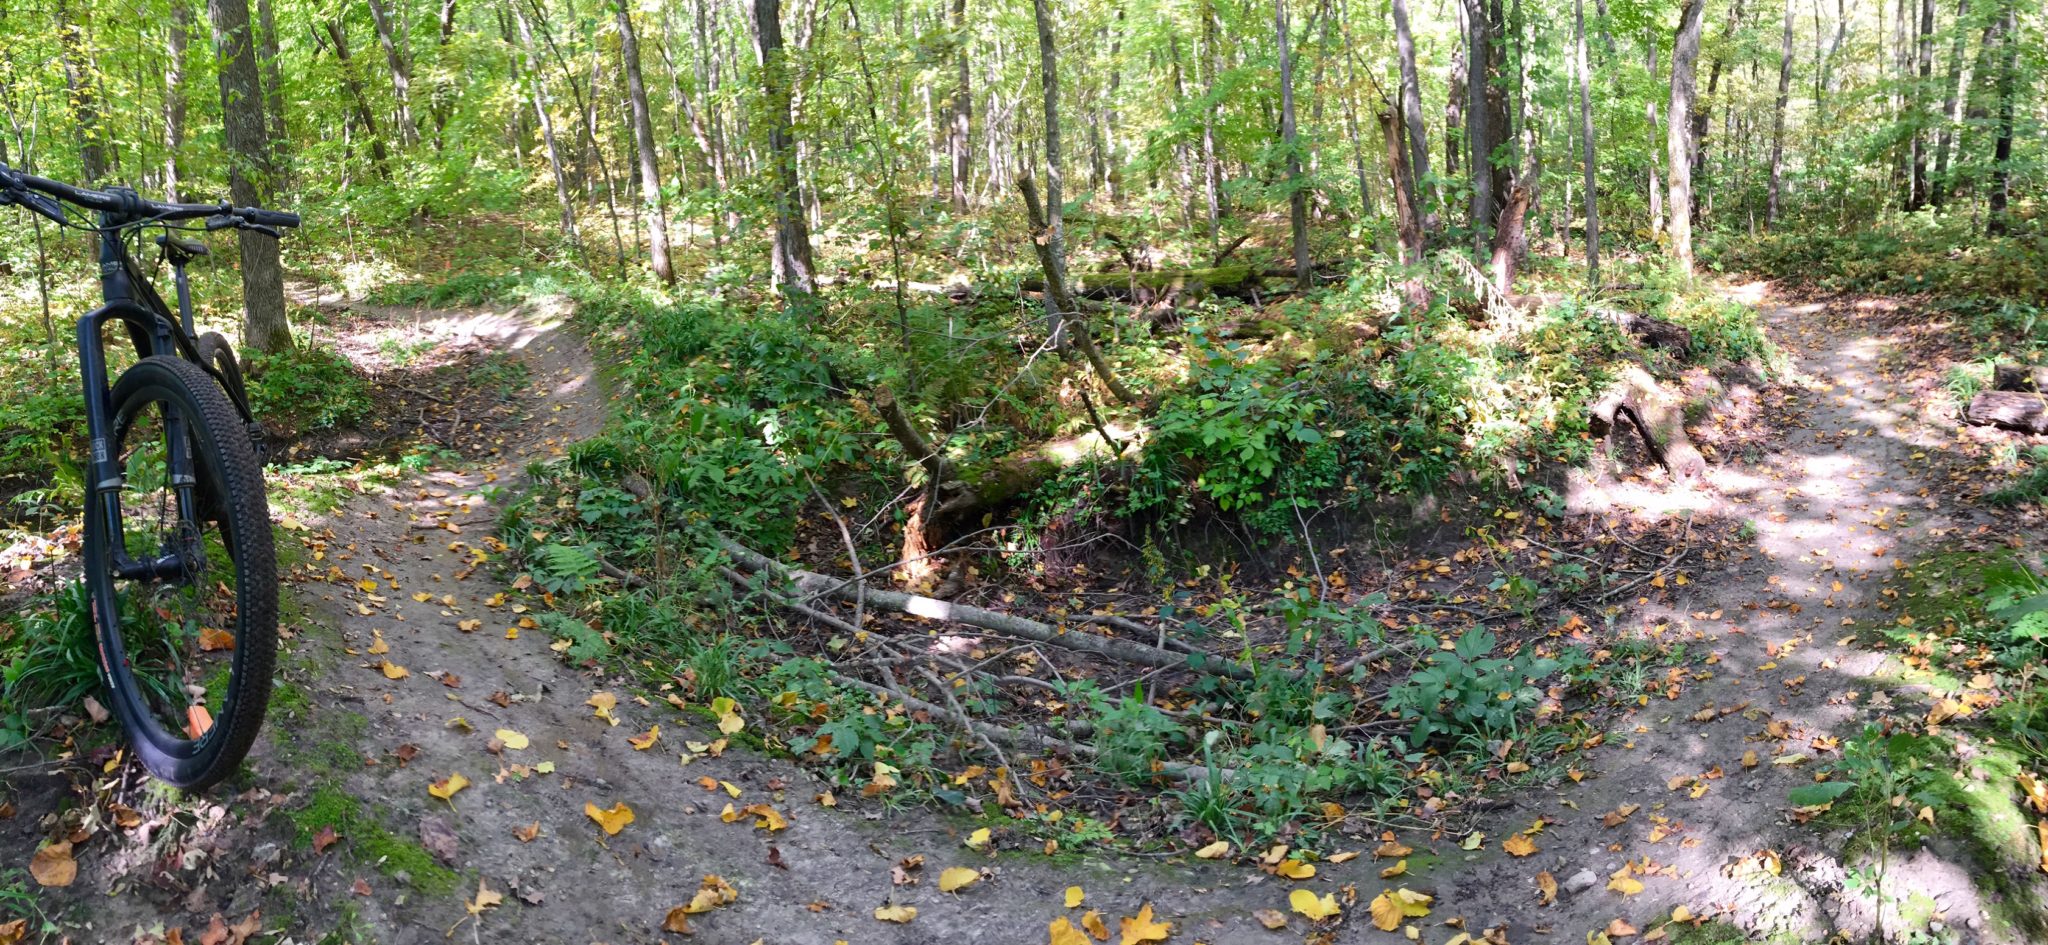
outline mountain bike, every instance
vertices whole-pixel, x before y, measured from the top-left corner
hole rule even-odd
[[[152,775],[176,787],[199,791],[234,773],[256,738],[268,703],[276,648],[278,578],[262,468],[263,439],[230,344],[217,333],[195,335],[186,265],[209,251],[184,233],[232,228],[281,239],[280,228],[298,226],[297,214],[221,204],[158,203],[125,188],[85,189],[0,166],[0,205],[17,205],[64,226],[96,234],[103,305],[79,319],[76,331],[88,443],[82,568],[109,708],[126,732],[134,755]],[[178,310],[173,314],[136,260],[149,229],[162,230],[154,241],[174,272]],[[137,356],[110,386],[106,327],[118,321]],[[96,226],[69,219],[64,203],[94,212]]]

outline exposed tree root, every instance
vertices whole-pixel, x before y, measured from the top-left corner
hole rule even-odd
[[[1624,369],[1614,383],[1591,406],[1595,435],[1610,438],[1624,418],[1636,430],[1653,460],[1666,468],[1677,479],[1690,479],[1705,472],[1706,461],[1685,433],[1683,410],[1643,368],[1633,365]]]

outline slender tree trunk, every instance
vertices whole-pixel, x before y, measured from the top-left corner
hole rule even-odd
[[[1488,245],[1496,207],[1492,154],[1500,131],[1492,125],[1493,109],[1488,101],[1495,35],[1485,0],[1464,0],[1467,42],[1466,109],[1468,164],[1472,190],[1470,214],[1475,251]]]
[[[267,126],[247,0],[210,0],[209,11],[214,31],[226,145],[230,159],[230,192],[235,205],[262,206],[269,201],[270,174]],[[238,235],[245,316],[242,337],[246,348],[273,355],[290,349],[292,338],[285,311],[278,241],[266,235],[241,230]]]
[[[1580,100],[1580,135],[1583,140],[1583,179],[1588,285],[1596,290],[1599,286],[1599,225],[1597,191],[1597,156],[1594,126],[1590,101],[1592,80],[1587,49],[1583,0],[1574,0],[1574,41]]]
[[[418,141],[418,128],[411,112],[411,68],[404,51],[399,48],[390,13],[383,0],[366,0],[378,40],[386,59],[397,108],[396,117],[401,143],[409,147]]]
[[[62,68],[80,156],[85,186],[95,186],[105,178],[108,170],[100,119],[100,104],[95,72],[85,28],[85,12],[80,12],[74,18],[66,0],[59,0],[55,10]]]
[[[1675,37],[1670,94],[1670,129],[1667,152],[1669,232],[1676,265],[1683,274],[1691,275],[1694,264],[1691,221],[1693,193],[1691,183],[1689,123],[1685,119],[1691,112],[1695,89],[1696,69],[1705,0],[1686,0]]]
[[[665,206],[648,98],[642,74],[637,36],[632,23],[627,0],[617,0],[616,10],[621,44],[621,54],[629,99],[634,142],[637,153],[642,202],[647,221],[651,266],[658,278],[668,285],[674,285],[675,275],[671,260]]]
[[[1967,38],[1965,24],[1968,11],[1968,0],[1958,0],[1952,28],[1953,34],[1947,68],[1946,89],[1936,146],[1935,161],[1931,186],[1931,202],[1938,208],[1945,204],[1950,187],[1948,177],[1955,130],[1960,121],[1959,102],[1962,77],[1963,56]]]
[[[1781,54],[1776,96],[1774,103],[1766,219],[1766,229],[1774,229],[1780,217],[1783,191],[1783,167],[1785,122],[1789,96],[1793,55],[1794,23],[1793,0],[1786,0],[1781,41]]]
[[[1906,203],[1909,211],[1919,210],[1928,204],[1930,197],[1928,170],[1928,148],[1926,139],[1931,119],[1927,99],[1930,92],[1933,56],[1934,0],[1920,0],[1920,15],[1915,53],[1917,78],[1910,97],[1910,121],[1912,134],[1910,146],[1912,167],[1910,189]]]
[[[1707,152],[1712,124],[1712,111],[1719,94],[1719,88],[1732,39],[1741,26],[1745,13],[1744,0],[1734,0],[1729,18],[1724,21],[1709,69],[1709,77],[1706,94],[1696,99],[1691,117],[1690,166],[1695,194],[1712,191],[1708,184]],[[1702,218],[1704,212],[1696,201],[1694,220]]]
[[[1378,117],[1385,143],[1389,174],[1392,181],[1396,207],[1396,232],[1401,254],[1400,261],[1405,265],[1414,265],[1422,259],[1424,248],[1423,224],[1416,204],[1415,185],[1407,160],[1409,153],[1404,143],[1403,121],[1399,112],[1391,108],[1380,110]]]
[[[275,178],[270,185],[273,192],[281,184],[290,165],[290,139],[287,126],[280,51],[271,0],[256,0],[255,11],[257,19],[259,65],[264,95],[272,173]]]
[[[1216,143],[1216,127],[1219,122],[1220,104],[1217,99],[1216,83],[1220,60],[1218,18],[1214,0],[1204,0],[1200,6],[1203,23],[1203,50],[1201,67],[1204,90],[1204,103],[1202,111],[1202,155],[1208,234],[1212,252],[1219,248],[1219,232],[1223,206],[1221,191],[1221,174]]]
[[[1408,141],[1409,167],[1419,187],[1431,181],[1427,132],[1423,114],[1414,42],[1407,9],[1407,0],[1392,0],[1392,14],[1395,27],[1397,52],[1401,77],[1400,104],[1404,119],[1403,126]],[[1442,204],[1442,188],[1440,184],[1434,186],[1433,210]]]
[[[586,256],[577,223],[574,203],[549,107],[544,68],[541,62],[529,20],[524,10],[515,1],[512,5],[525,58],[525,69],[529,83],[529,98],[535,113],[556,187],[562,232],[581,256]]]
[[[1645,98],[1645,109],[1650,134],[1649,151],[1652,156],[1646,163],[1648,168],[1648,212],[1653,236],[1662,236],[1664,232],[1663,191],[1658,170],[1659,162],[1654,155],[1661,143],[1662,133],[1659,111],[1655,95],[1650,95]],[[1659,46],[1654,34],[1646,37],[1648,79],[1653,88],[1657,83]]]
[[[179,167],[179,158],[184,146],[185,121],[187,108],[185,82],[185,64],[193,18],[190,0],[171,0],[168,26],[164,78],[164,134],[167,151],[164,164],[164,188],[167,202],[182,202],[182,178]]]
[[[948,148],[951,165],[951,198],[955,211],[965,213],[969,208],[969,188],[971,181],[971,138],[973,107],[970,67],[971,37],[965,15],[967,0],[953,0],[951,7],[951,23],[957,45],[956,59],[956,83],[950,110]]]
[[[1275,0],[1275,27],[1278,46],[1281,101],[1281,138],[1286,157],[1293,256],[1298,290],[1306,291],[1314,285],[1309,253],[1307,227],[1307,194],[1303,180],[1295,113],[1289,18],[1286,0]]]
[[[2006,0],[1999,28],[2002,57],[1997,88],[1997,134],[1994,147],[1992,184],[1988,200],[1986,231],[1992,235],[2004,235],[2009,232],[2008,205],[2011,186],[2012,157],[2014,138],[2014,100],[2018,69],[2017,57],[2019,44],[2017,6],[2016,0]]]
[[[349,48],[343,19],[337,18],[326,21],[323,25],[329,41],[334,48],[344,88],[349,93],[356,125],[361,126],[370,139],[370,148],[373,170],[380,179],[388,180],[390,175],[386,147],[375,116],[356,71],[356,66]]]
[[[773,193],[776,222],[773,249],[773,279],[791,305],[807,307],[813,303],[816,292],[813,257],[797,171],[792,82],[780,21],[780,0],[752,0],[757,64],[761,70],[768,134],[769,159],[773,165]]]

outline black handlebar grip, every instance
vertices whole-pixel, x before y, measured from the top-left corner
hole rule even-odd
[[[298,227],[302,221],[297,213],[249,208],[237,212],[248,222],[254,224],[273,227]]]

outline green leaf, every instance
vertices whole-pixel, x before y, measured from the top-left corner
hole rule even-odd
[[[1788,796],[1788,802],[1797,807],[1810,807],[1830,803],[1854,789],[1854,782],[1831,781],[1806,785],[1793,789]]]

